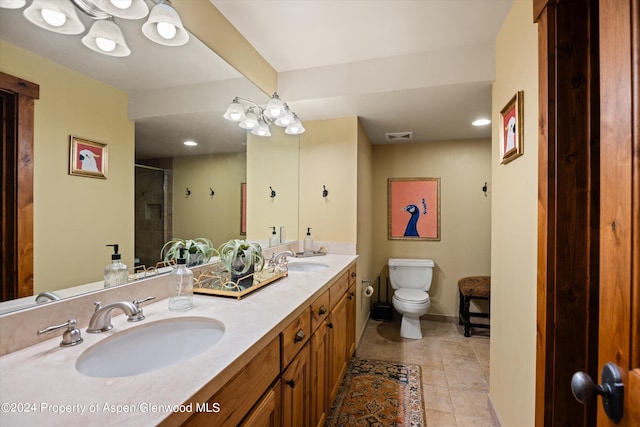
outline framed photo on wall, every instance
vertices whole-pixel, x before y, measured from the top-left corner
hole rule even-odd
[[[518,91],[509,101],[501,111],[499,124],[500,130],[500,144],[501,164],[506,164],[523,154],[523,91]]]
[[[388,178],[388,240],[440,240],[440,177],[436,178]]]
[[[70,135],[70,168],[69,173],[73,175],[103,179],[107,179],[108,161],[108,152],[107,145],[75,137]]]

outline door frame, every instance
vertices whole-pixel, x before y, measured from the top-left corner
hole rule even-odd
[[[596,405],[580,405],[568,390],[573,372],[584,371],[596,379],[598,370],[599,218],[600,169],[599,162],[599,87],[598,2],[586,0],[533,0],[534,21],[538,24],[539,100],[538,227],[536,385],[535,426],[595,426]]]
[[[2,190],[11,192],[11,203],[5,205],[3,196],[3,207],[2,224],[3,234],[11,232],[12,236],[10,247],[6,247],[3,238],[2,257],[2,288],[11,287],[14,299],[33,295],[34,273],[33,259],[34,255],[33,189],[34,183],[34,128],[35,100],[39,98],[39,85],[0,71],[0,90],[14,94],[16,101],[16,113],[15,122],[2,124],[13,128],[11,132],[2,131],[3,147],[11,143],[14,147],[12,158],[4,161],[13,162],[11,176],[7,177],[3,174]],[[5,218],[12,218],[10,223],[6,223]],[[5,216],[5,210],[13,211]]]

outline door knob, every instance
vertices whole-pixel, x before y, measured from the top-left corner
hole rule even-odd
[[[592,400],[598,395],[602,396],[604,409],[608,417],[616,423],[622,419],[623,413],[623,405],[624,387],[620,372],[616,365],[610,362],[604,365],[602,372],[602,384],[597,386],[589,375],[581,371],[574,373],[571,380],[571,387],[573,395],[580,403],[585,404]]]

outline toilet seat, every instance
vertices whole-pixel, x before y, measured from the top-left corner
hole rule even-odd
[[[405,288],[397,289],[394,293],[394,297],[397,301],[401,302],[418,304],[422,304],[430,302],[429,294],[421,290],[417,289]]]

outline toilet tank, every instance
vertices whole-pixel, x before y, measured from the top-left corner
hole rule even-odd
[[[431,286],[433,271],[435,264],[433,260],[429,259],[390,258],[388,261],[390,281],[393,289],[407,288],[420,289],[428,293]]]

